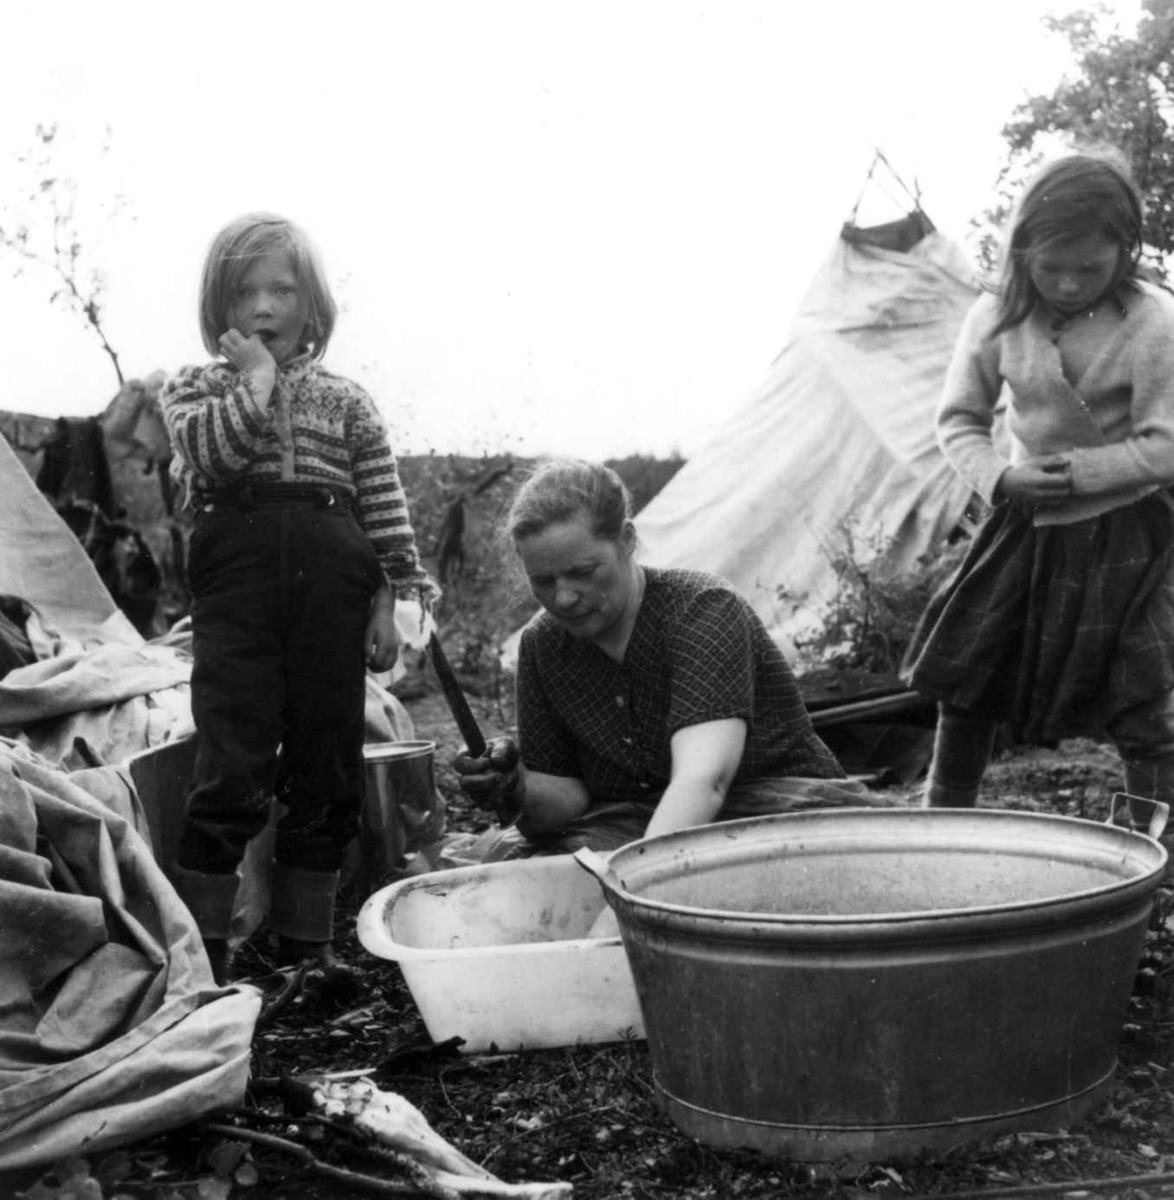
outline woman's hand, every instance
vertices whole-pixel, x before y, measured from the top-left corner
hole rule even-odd
[[[526,770],[520,759],[516,743],[509,737],[497,737],[488,742],[485,755],[474,758],[465,753],[457,755],[451,762],[461,788],[479,808],[495,812],[502,824],[510,824],[519,815],[526,793]]]
[[[398,651],[398,635],[395,624],[395,597],[389,586],[383,585],[373,599],[365,634],[364,649],[367,665],[370,670],[380,672],[390,669],[395,662]]]
[[[1073,493],[1072,469],[1070,460],[1061,454],[1032,457],[1005,469],[997,485],[995,498],[1028,506],[1043,507],[1058,505],[1070,498]]]

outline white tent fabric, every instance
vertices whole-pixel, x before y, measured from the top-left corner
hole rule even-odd
[[[754,606],[780,642],[813,625],[836,592],[832,559],[849,547],[856,562],[867,562],[884,549],[886,567],[909,570],[959,522],[971,495],[936,447],[932,417],[957,331],[979,288],[962,252],[917,214],[897,226],[929,230],[906,252],[869,243],[870,231],[847,227],[799,305],[789,338],[761,385],[637,517],[643,560],[651,565],[709,570],[729,580]]]
[[[114,642],[129,646],[142,646],[143,638],[116,605],[79,541],[37,486],[6,439],[0,435],[0,586],[0,594],[20,597],[33,606],[44,634],[54,643],[54,653],[62,640],[85,647]]]

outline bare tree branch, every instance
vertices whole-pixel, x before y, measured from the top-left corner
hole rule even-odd
[[[88,286],[82,280],[83,241],[76,227],[75,201],[77,186],[74,180],[51,169],[57,125],[38,125],[35,132],[36,144],[33,150],[18,157],[18,162],[34,173],[35,181],[27,196],[28,203],[35,208],[48,208],[48,244],[43,250],[37,247],[31,235],[36,220],[7,208],[0,208],[0,247],[9,251],[19,259],[34,264],[56,276],[61,285],[50,295],[50,302],[77,313],[96,335],[113,366],[120,388],[125,381],[118,356],[106,333],[103,316],[104,278],[98,270],[91,271]]]

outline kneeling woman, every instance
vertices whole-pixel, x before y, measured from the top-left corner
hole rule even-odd
[[[861,785],[851,782],[812,728],[795,677],[752,607],[723,580],[700,572],[643,567],[635,558],[637,539],[627,489],[610,468],[574,460],[554,460],[542,465],[519,490],[506,521],[508,532],[542,614],[522,633],[517,678],[517,714],[521,759],[516,763],[504,738],[492,743],[487,758],[458,757],[454,763],[464,790],[482,806],[519,819],[490,857],[572,852],[583,845],[605,852],[638,838],[726,819],[812,807],[874,803]]]

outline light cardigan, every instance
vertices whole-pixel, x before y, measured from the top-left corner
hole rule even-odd
[[[191,503],[222,488],[251,483],[284,482],[340,488],[354,498],[356,518],[371,541],[386,577],[399,596],[416,592],[425,604],[436,594],[435,585],[421,566],[404,493],[383,420],[370,396],[358,384],[330,372],[304,354],[279,368],[271,398],[262,405],[254,394],[246,377],[224,361],[185,367],[166,383],[159,400],[175,453],[173,472]]]
[[[996,485],[1009,465],[1037,455],[1062,454],[1071,462],[1073,494],[1065,503],[1036,510],[1035,524],[1068,524],[1122,506],[1174,481],[1174,295],[1140,281],[1097,305],[1091,312],[1063,321],[1037,307],[1023,322],[992,339],[989,334],[997,322],[997,297],[985,294],[971,307],[958,337],[936,417],[938,443],[957,472],[984,498],[992,502]],[[1006,426],[1011,438],[1010,461],[996,446],[992,437],[994,412],[1006,382]]]

